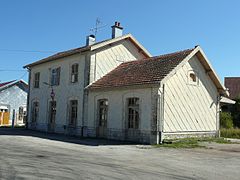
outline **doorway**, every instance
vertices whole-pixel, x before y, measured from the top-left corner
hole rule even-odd
[[[107,137],[108,133],[108,127],[107,129],[108,123],[108,100],[106,99],[102,99],[98,101],[98,134],[97,132],[98,137],[105,138]]]
[[[50,101],[49,112],[49,117],[48,130],[49,132],[53,132],[55,131],[55,127],[56,113],[56,101]]]

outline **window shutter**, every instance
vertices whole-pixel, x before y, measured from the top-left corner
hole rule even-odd
[[[60,74],[61,68],[59,68],[61,67],[57,68],[57,73],[56,84],[59,85],[60,83]]]

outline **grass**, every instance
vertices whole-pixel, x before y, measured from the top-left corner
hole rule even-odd
[[[184,139],[179,139],[165,140],[163,143],[163,144],[154,145],[154,147],[159,147],[176,148],[197,148],[206,147],[201,143],[204,142],[212,142],[224,144],[230,144],[231,142],[226,140],[223,138],[182,138]]]
[[[230,138],[235,138],[240,139],[240,129],[238,128],[232,128],[230,129],[221,129],[220,131],[221,137]]]

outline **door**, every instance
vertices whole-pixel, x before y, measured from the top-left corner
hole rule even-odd
[[[106,138],[108,133],[108,127],[107,129],[108,124],[107,119],[108,121],[108,101],[105,99],[103,99],[98,101],[98,108],[99,106],[98,111],[98,137]]]
[[[49,112],[49,116],[48,131],[50,132],[54,132],[55,128],[56,111],[56,101],[51,101],[50,104],[49,109],[50,107]]]

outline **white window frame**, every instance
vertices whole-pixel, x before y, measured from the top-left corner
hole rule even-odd
[[[198,73],[192,70],[189,70],[187,76],[188,80],[188,84],[191,85],[198,86],[199,84],[199,82]],[[192,75],[196,76],[193,78],[195,78],[195,82],[191,76]]]
[[[74,99],[71,99],[69,102],[69,124],[68,122],[69,126],[73,126],[75,127],[77,126],[78,112],[78,100]],[[71,116],[73,115],[73,108],[76,108],[74,109],[75,113],[75,117]],[[73,104],[73,102],[76,102],[76,104]]]
[[[40,72],[36,72],[35,74],[34,72],[34,88],[40,88]]]
[[[49,83],[53,86],[57,86],[60,85],[60,81],[61,67],[56,67],[58,68],[51,69],[51,83]]]
[[[79,64],[77,63],[73,64],[71,66],[71,76],[70,74],[71,78],[70,79],[71,83],[77,83],[79,79],[78,80],[79,68]]]
[[[99,99],[98,102],[98,126],[103,127],[107,127],[108,115],[108,103],[109,105],[108,99]],[[102,102],[104,103],[101,103]]]
[[[127,108],[126,106],[127,114],[126,112],[127,116],[127,128],[130,129],[139,129],[140,127],[140,98],[136,97],[130,97],[128,98],[127,99],[127,103],[126,101]],[[130,102],[131,101],[133,102]]]

